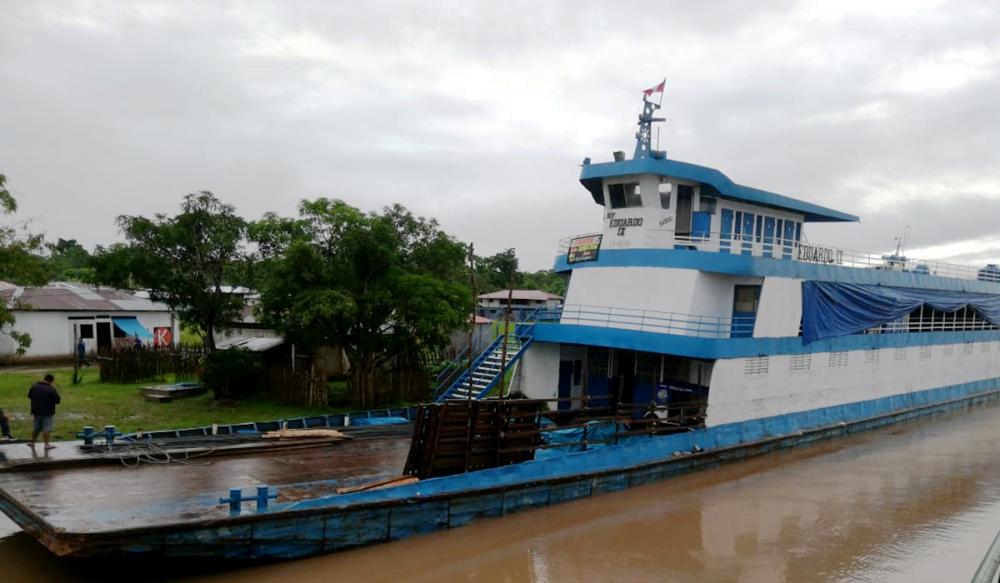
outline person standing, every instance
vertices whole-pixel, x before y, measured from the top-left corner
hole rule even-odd
[[[80,367],[86,366],[89,367],[90,365],[89,361],[86,358],[86,345],[83,339],[80,338],[77,345],[76,349],[78,365]]]
[[[52,374],[46,374],[43,381],[36,383],[30,387],[28,394],[31,404],[31,413],[33,417],[33,430],[29,446],[33,448],[40,432],[43,436],[45,450],[54,449],[50,442],[50,437],[54,427],[54,418],[56,406],[61,402],[60,396],[53,384],[54,378]]]

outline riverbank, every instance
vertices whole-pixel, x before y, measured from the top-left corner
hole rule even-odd
[[[83,369],[81,384],[72,385],[72,368],[56,368],[49,371],[57,377],[55,382],[63,400],[57,411],[54,440],[73,439],[83,426],[89,425],[101,428],[109,424],[125,432],[234,423],[247,421],[302,417],[336,412],[336,408],[318,408],[279,404],[255,399],[248,399],[223,406],[214,401],[211,394],[177,400],[169,403],[148,402],[140,394],[140,387],[159,383],[115,384],[101,383],[96,369]],[[30,407],[26,395],[31,384],[41,379],[44,370],[0,370],[0,405],[10,420],[12,432],[16,438],[30,435],[31,425]]]

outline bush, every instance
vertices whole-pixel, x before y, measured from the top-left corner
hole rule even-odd
[[[206,357],[201,379],[206,387],[213,391],[215,399],[238,399],[250,396],[256,391],[263,365],[259,354],[245,350],[233,349],[213,352]]]

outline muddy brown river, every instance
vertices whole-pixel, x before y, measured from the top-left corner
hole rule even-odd
[[[1000,526],[1000,405],[993,404],[774,454],[625,491],[481,522],[451,531],[311,559],[248,567],[214,563],[111,562],[73,562],[57,559],[3,518],[0,523],[0,581],[88,581],[92,580],[236,582],[403,581],[425,582],[736,581],[747,583],[816,581],[927,582],[968,582]]]

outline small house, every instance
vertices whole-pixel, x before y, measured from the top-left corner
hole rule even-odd
[[[26,287],[0,282],[0,298],[15,317],[15,323],[0,330],[0,361],[9,363],[15,360],[42,360],[73,357],[78,339],[83,340],[88,353],[103,351],[117,345],[140,343],[144,345],[170,345],[179,339],[179,321],[167,305],[118,289],[95,287],[77,283],[57,282],[38,287]],[[17,344],[11,335],[12,331],[30,335],[31,342],[23,356],[17,356]]]

